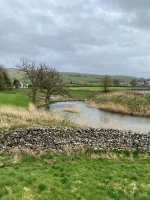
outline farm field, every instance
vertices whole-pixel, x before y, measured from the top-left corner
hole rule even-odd
[[[98,91],[96,92],[101,91],[103,91],[103,87],[99,86],[95,87],[90,86],[92,87],[71,87],[68,89],[73,90],[77,90],[81,91],[79,90],[88,91]],[[116,91],[114,90],[118,91],[131,90],[139,89],[142,89],[142,87],[108,87],[108,90],[111,91]]]
[[[0,106],[3,105],[12,105],[22,107],[27,107],[30,102],[30,98],[26,95],[24,95],[20,93],[21,94],[17,93],[13,93],[9,92],[8,93],[4,92],[0,92]]]
[[[95,96],[95,95],[94,91],[90,90],[92,91],[81,90],[79,89],[77,90],[69,90],[69,97],[73,98],[71,99],[81,100],[90,99]]]
[[[21,89],[9,91],[1,91],[0,94],[0,105],[12,105],[24,107],[27,107],[31,100],[30,95],[31,97],[31,89],[29,88],[23,88],[25,89]],[[102,92],[104,88],[100,87],[68,87],[68,92],[60,98],[62,100],[66,98],[68,98],[71,100],[81,100],[90,99],[94,97],[98,92]],[[112,91],[125,91],[130,90],[139,89],[141,88],[135,87],[109,87],[109,90]],[[38,92],[37,104],[41,102],[43,98],[43,94],[39,91]]]
[[[73,152],[69,151],[62,153],[55,153],[49,152],[37,155],[29,151],[25,152],[21,154],[16,151],[12,154],[0,154],[0,161],[1,165],[0,176],[0,199],[3,200],[9,199],[13,200],[17,199],[48,200],[66,200],[70,199],[75,200],[79,199],[94,200],[118,200],[122,199],[135,200],[149,200],[150,192],[149,184],[150,176],[150,158],[148,154],[143,154],[135,152],[134,153],[125,151],[125,152],[100,151],[96,150],[85,150],[87,151],[80,150]]]
[[[0,94],[0,105],[11,105],[23,107],[27,107],[31,101],[31,97],[30,99],[31,93],[31,89],[29,88],[23,88],[25,89],[20,89],[12,91],[1,91]],[[64,95],[59,96],[59,100],[69,99],[72,100],[82,100],[91,98],[94,95],[92,91],[73,90],[68,90],[68,92]],[[43,102],[43,92],[42,94],[39,90],[38,92],[37,97],[37,104],[39,104]],[[57,96],[58,95],[54,96],[57,97]],[[53,99],[52,100],[53,102]]]
[[[0,105],[13,105],[19,107],[17,106],[22,107],[27,107],[31,101],[31,88],[25,88],[21,89],[21,88],[16,90],[0,91]],[[42,96],[43,96],[41,92],[39,91],[38,90],[37,97],[37,103],[39,104],[41,101]]]

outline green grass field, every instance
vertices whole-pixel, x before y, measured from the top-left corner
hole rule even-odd
[[[0,105],[13,105],[23,107],[27,107],[30,102],[30,98],[27,96],[23,94],[14,93],[10,92],[0,92]]]
[[[35,156],[25,154],[22,156],[19,154],[10,155],[6,154],[0,154],[0,200],[16,200],[20,199],[39,200],[109,200],[149,200],[150,194],[150,156],[146,154],[124,152],[94,151],[90,150],[85,153],[80,151],[70,154],[72,155],[60,153],[47,153]]]
[[[68,89],[73,90],[78,90],[81,91],[79,90],[86,91],[98,91],[96,92],[101,91],[103,91],[103,87],[97,87],[99,86],[95,87],[71,87]],[[130,90],[139,89],[143,89],[139,87],[108,87],[108,90],[111,91],[123,91]]]
[[[27,107],[31,101],[31,89],[29,88],[27,89],[20,89],[12,91],[6,91],[0,92],[0,105],[11,105],[23,107]],[[94,95],[92,91],[84,91],[78,90],[72,91],[74,90],[69,90],[67,94],[65,96],[73,100],[82,100],[91,98]],[[40,103],[42,99],[43,101],[43,95],[39,90],[37,97],[37,103],[41,104]],[[61,98],[63,102],[64,96],[61,97]]]
[[[77,90],[70,90],[69,92],[69,96],[75,99],[80,100],[88,99],[94,97],[95,94],[91,91],[87,91]]]
[[[12,105],[22,107],[27,107],[31,101],[31,97],[32,93],[31,92],[31,88],[25,88],[21,89],[13,90],[0,91],[0,105]],[[37,103],[41,102],[40,101],[40,98],[42,98],[43,94],[39,91],[38,90],[37,97]]]
[[[31,101],[31,88],[26,88],[28,89],[20,89],[12,91],[8,91],[0,92],[0,105],[12,105],[26,107]],[[95,97],[96,93],[100,92],[104,89],[101,87],[69,87],[68,90],[68,94],[66,94],[66,98],[67,96],[73,100],[83,100],[93,98]],[[108,89],[111,91],[123,91],[135,89],[139,89],[136,87],[109,87]],[[37,103],[40,103],[43,98],[43,94],[39,91],[38,90],[37,99]],[[64,96],[63,95],[62,98],[62,102],[64,98]]]
[[[66,99],[71,100],[82,100],[89,99],[93,97],[95,97],[95,92],[100,92],[104,89],[101,87],[68,87],[70,85],[95,85],[100,84],[100,79],[103,77],[100,75],[90,74],[72,73],[66,72],[62,72],[61,74],[66,85],[66,86],[69,90],[65,97],[61,95],[61,99],[60,97],[58,101]],[[10,91],[0,92],[0,105],[12,105],[24,107],[27,107],[28,105],[31,101],[31,88],[27,88],[29,89],[21,89],[14,91]],[[24,82],[30,82],[26,77],[24,72],[20,71],[16,68],[8,68],[8,73],[12,81],[15,79],[17,79]],[[123,81],[129,81],[129,82],[135,77],[125,76],[112,76],[112,79],[116,78]],[[37,104],[43,104],[44,102],[44,96],[39,90],[37,98]],[[111,91],[116,90],[123,90],[134,89],[136,88],[130,87],[109,87],[110,92]],[[57,98],[58,97],[54,98],[57,99]]]

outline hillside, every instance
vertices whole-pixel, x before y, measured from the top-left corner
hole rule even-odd
[[[63,74],[62,72],[63,79],[64,77],[65,82],[69,83],[73,82],[71,83],[82,84],[96,84],[100,83],[100,79],[104,76],[101,75],[91,74],[73,73],[69,72],[64,72]],[[127,76],[123,76],[115,75],[110,77],[113,79],[117,79],[121,81],[125,81],[129,82],[135,78],[136,77]]]
[[[9,75],[11,79],[12,80],[17,79],[21,81],[27,81],[27,79],[24,72],[21,71],[17,69],[13,68],[9,68],[7,69],[9,74]]]
[[[97,84],[99,83],[102,76],[103,75],[89,74],[76,73],[70,72],[61,72],[63,78],[65,82],[65,83],[82,84],[90,84],[92,85]],[[21,81],[26,81],[26,82],[28,81],[26,77],[25,76],[24,72],[22,72],[14,68],[8,68],[8,72],[11,79],[12,80],[16,78],[17,79]],[[121,81],[126,81],[130,82],[131,80],[135,78],[136,77],[126,76],[121,76],[117,75],[115,76],[116,75],[112,76],[111,75],[112,79],[117,79]]]

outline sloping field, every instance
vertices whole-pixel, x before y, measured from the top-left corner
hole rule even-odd
[[[61,73],[65,83],[78,84],[88,84],[90,85],[95,84],[99,84],[100,82],[101,77],[102,77],[101,75],[89,74],[74,73],[68,72],[63,72]],[[19,71],[18,69],[12,68],[8,68],[9,75],[12,80],[16,78],[17,79],[21,81],[28,81],[26,77],[25,76],[24,72]],[[129,81],[129,82],[134,78],[136,77],[124,76],[112,76],[112,79],[118,79],[122,81]]]

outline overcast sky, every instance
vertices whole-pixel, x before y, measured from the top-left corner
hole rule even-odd
[[[55,66],[59,71],[70,71],[86,73],[105,74],[119,74],[150,77],[150,0],[23,0],[0,0],[0,5],[1,9],[0,14],[0,63],[10,67],[14,66],[19,58],[28,58],[45,62],[51,66]]]

